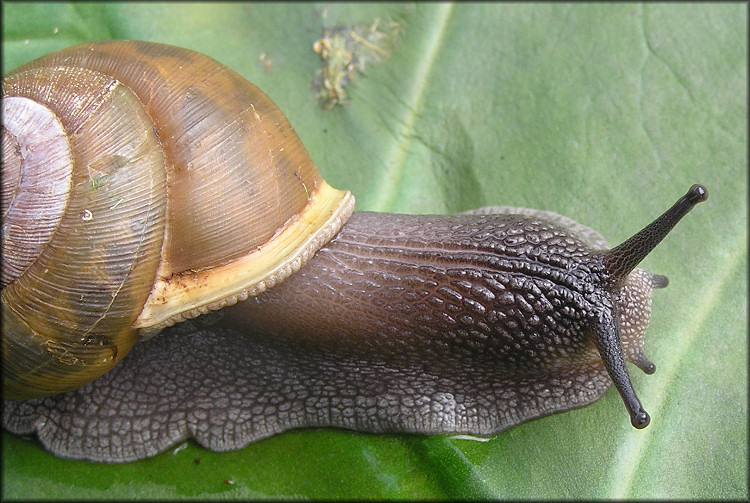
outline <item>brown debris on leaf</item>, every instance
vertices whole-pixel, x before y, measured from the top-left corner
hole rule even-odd
[[[326,110],[349,102],[345,88],[353,80],[357,71],[364,73],[368,62],[378,64],[389,58],[396,45],[401,25],[394,21],[381,25],[380,19],[376,19],[369,25],[355,25],[351,27],[340,25],[323,31],[323,36],[313,44],[313,51],[321,57],[324,65],[317,72],[315,87],[318,91],[318,97],[321,107]]]

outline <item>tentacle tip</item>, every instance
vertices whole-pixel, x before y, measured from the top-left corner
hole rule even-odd
[[[641,353],[637,357],[630,360],[633,363],[642,371],[649,376],[655,372],[656,368],[655,364],[650,361],[645,355]]]
[[[648,426],[650,422],[650,417],[646,411],[641,409],[631,416],[631,422],[633,426],[638,429],[642,429]]]
[[[699,184],[695,184],[690,187],[686,196],[689,200],[695,204],[705,201],[708,197],[708,193],[707,189],[703,186]]]
[[[666,288],[669,284],[669,280],[667,276],[656,274],[651,274],[651,279],[652,289],[659,289]]]

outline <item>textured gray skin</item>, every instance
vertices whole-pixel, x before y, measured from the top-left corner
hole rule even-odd
[[[117,369],[77,391],[43,399],[4,403],[3,427],[18,433],[36,433],[47,449],[60,456],[118,463],[148,457],[190,437],[211,450],[234,450],[258,439],[295,427],[330,426],[366,431],[493,434],[532,418],[585,405],[600,397],[612,383],[591,336],[604,298],[608,304],[648,298],[630,318],[649,322],[651,282],[648,273],[632,295],[599,288],[597,282],[611,286],[594,249],[606,245],[602,237],[584,226],[573,233],[541,219],[504,215],[413,216],[360,213],[295,276],[260,297],[224,310],[224,320],[203,331],[191,321],[137,345]],[[628,358],[643,356],[640,338],[625,345]],[[559,215],[531,211],[558,223]]]
[[[351,357],[335,358],[316,352],[302,351],[289,344],[274,344],[271,338],[248,337],[234,331],[217,328],[182,335],[169,328],[164,334],[137,346],[115,370],[74,392],[25,402],[6,402],[3,412],[5,427],[17,433],[36,432],[47,449],[59,456],[109,462],[125,462],[152,456],[190,437],[212,451],[239,449],[251,442],[294,427],[334,426],[369,432],[398,431],[426,433],[457,432],[488,434],[537,416],[586,404],[598,398],[611,382],[602,367],[593,373],[582,373],[576,369],[557,372],[552,380],[520,379],[512,382],[462,375],[449,376],[423,372],[420,368],[394,369],[380,362]],[[222,365],[209,364],[208,354]]]

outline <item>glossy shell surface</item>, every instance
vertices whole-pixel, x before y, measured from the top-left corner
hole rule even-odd
[[[30,385],[36,395],[70,389],[108,370],[127,353],[139,336],[257,294],[290,276],[342,226],[352,212],[353,199],[349,193],[333,189],[325,183],[287,119],[266,95],[235,72],[208,57],[189,50],[153,43],[120,41],[85,44],[56,52],[21,67],[3,79],[3,329],[5,396],[14,396]]]

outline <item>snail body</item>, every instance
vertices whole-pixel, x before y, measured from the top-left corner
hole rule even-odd
[[[3,340],[4,398],[26,399],[4,402],[3,426],[18,433],[35,433],[57,455],[116,463],[151,456],[190,436],[213,450],[235,449],[285,429],[308,426],[335,426],[373,432],[390,431],[491,434],[536,417],[581,406],[598,399],[614,382],[637,429],[650,422],[629,380],[626,359],[650,374],[655,368],[643,353],[643,338],[650,318],[651,290],[667,286],[667,279],[635,267],[694,205],[708,197],[705,188],[695,185],[669,210],[630,239],[612,249],[598,232],[552,212],[504,207],[451,216],[352,213],[353,196],[327,186],[283,115],[261,91],[222,65],[192,51],[144,42],[104,42],[73,47],[23,66],[4,79],[3,253],[15,257],[10,267],[3,264]],[[219,308],[223,317],[206,331],[187,322],[145,342],[134,342],[165,327]],[[26,224],[39,197],[30,197],[24,187],[47,187],[42,202],[58,209],[45,221]],[[113,131],[119,146],[106,152],[83,141],[89,127],[96,141]],[[51,145],[61,146],[62,154],[36,155]],[[55,183],[31,179],[52,170]],[[32,164],[32,175],[14,175],[23,164]],[[51,92],[58,86],[68,90],[68,101]],[[29,148],[11,142],[28,137],[36,143]],[[47,136],[26,133],[28,123]],[[61,131],[72,138],[68,144],[59,139]],[[118,118],[132,108],[135,118]],[[73,245],[56,241],[67,234]],[[49,273],[58,261],[62,271]]]

